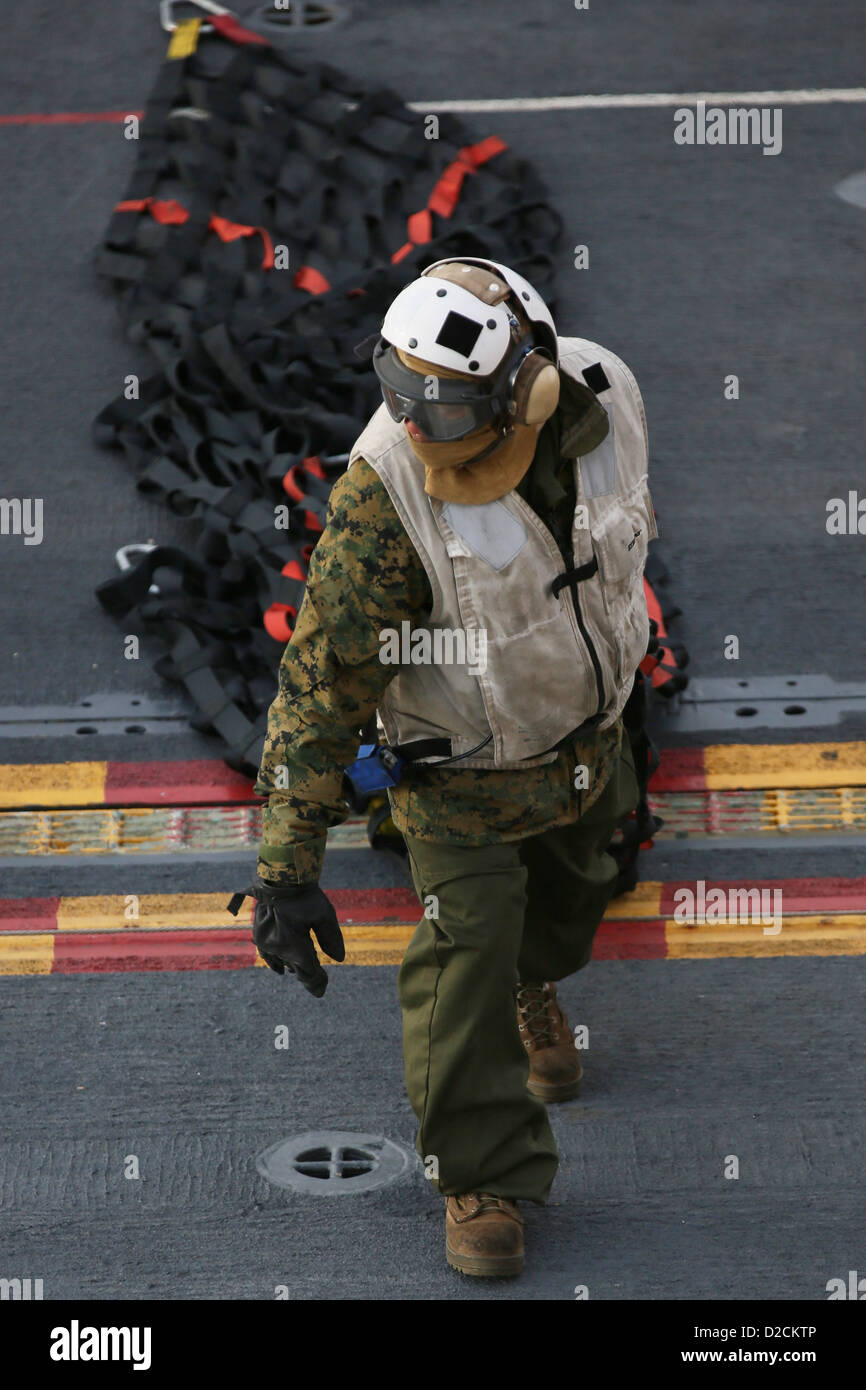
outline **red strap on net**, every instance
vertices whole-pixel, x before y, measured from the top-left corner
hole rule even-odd
[[[299,268],[294,277],[293,283],[295,287],[309,292],[313,294],[321,294],[331,289],[330,282],[321,273],[312,266],[304,265]]]
[[[428,243],[432,238],[432,212],[447,219],[453,215],[465,177],[493,157],[509,147],[498,136],[490,136],[474,145],[462,147],[457,156],[445,169],[434,186],[425,208],[411,215],[407,221],[408,241],[390,257],[393,264],[398,262],[411,252],[414,246]]]
[[[121,201],[115,207],[115,211],[147,211],[161,225],[183,225],[190,217],[188,210],[175,200],[160,200],[152,198]],[[246,236],[261,235],[264,245],[264,254],[261,269],[271,269],[274,264],[274,253],[272,240],[266,229],[233,222],[228,219],[214,215],[210,219],[208,225],[225,244]]]
[[[661,639],[668,635],[659,601],[649,581],[644,577],[644,587],[649,617],[656,623],[657,629],[656,635],[659,640],[659,648],[654,654],[645,656],[639,665],[643,674],[650,677],[653,687],[657,688],[667,683],[671,678],[670,673],[662,668],[661,663],[676,665],[671,651],[662,645]]]
[[[289,621],[293,624],[297,616],[297,610],[292,606],[280,603],[272,603],[264,614],[263,621],[264,627],[271,637],[282,643],[288,643],[292,635],[293,627],[289,627]],[[300,581],[305,581],[306,575],[296,560],[291,560],[282,569],[282,574],[290,578],[294,578]]]
[[[210,218],[209,226],[220,238],[223,242],[228,243],[243,237],[258,234],[262,237],[266,249],[262,263],[262,269],[273,269],[274,261],[273,243],[269,234],[263,227],[255,227],[236,223],[224,218],[215,215]]]
[[[211,24],[214,30],[230,41],[242,44],[255,44],[270,46],[269,40],[243,26],[232,13],[210,17],[207,22]]]
[[[293,606],[273,602],[263,614],[263,625],[271,637],[285,644],[291,639],[293,628],[297,613]],[[299,476],[305,472],[324,481],[326,476],[319,457],[314,455],[303,459],[301,463],[290,468],[283,479],[282,488],[293,501],[300,502],[305,495],[305,490]],[[306,571],[299,566],[298,562],[293,560],[283,568],[282,573],[287,577],[306,580]],[[315,533],[321,533],[323,528],[318,518],[312,511],[304,510],[304,526]],[[308,565],[314,547],[314,543],[308,543],[302,550],[304,561]]]
[[[115,211],[149,211],[154,220],[163,225],[182,225],[189,219],[189,212],[175,200],[160,200],[149,197],[148,198],[123,201],[115,205]]]

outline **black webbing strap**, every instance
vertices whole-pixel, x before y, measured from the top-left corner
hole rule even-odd
[[[554,596],[558,595],[562,588],[567,586],[572,589],[578,583],[588,579],[598,571],[598,560],[594,555],[592,560],[579,567],[567,569],[553,580],[550,587],[551,592]]]
[[[207,34],[187,57],[166,59],[148,100],[128,186],[108,225],[95,265],[113,288],[127,336],[153,353],[153,372],[140,381],[136,400],[120,395],[99,414],[93,429],[98,443],[120,449],[135,471],[138,487],[198,527],[194,553],[161,545],[96,591],[106,610],[141,623],[162,650],[155,668],[167,679],[182,682],[198,707],[193,726],[220,736],[229,764],[249,774],[257,772],[281,654],[295,624],[313,548],[325,524],[329,490],[346,465],[348,451],[381,400],[374,373],[351,349],[378,328],[392,298],[427,265],[449,255],[483,256],[515,266],[549,299],[559,222],[532,170],[495,140],[476,142],[454,116],[440,115],[438,140],[426,139],[424,116],[409,110],[395,91],[367,88],[354,77],[272,45],[234,42],[229,29]]]
[[[392,746],[394,751],[406,761],[411,762],[430,757],[443,758],[452,757],[452,743],[449,737],[413,740],[410,744]]]
[[[667,589],[670,577],[666,566],[657,551],[651,550],[647,558],[644,573],[645,583],[658,605],[666,631],[661,636],[657,623],[651,619],[652,637],[648,653],[651,660],[645,664],[645,672],[651,680],[654,691],[669,700],[687,687],[689,678],[684,674],[689,662],[689,653],[683,641],[672,637],[669,630],[670,623],[681,616],[681,609],[674,603]]]
[[[624,734],[629,740],[639,788],[638,808],[620,825],[618,838],[606,848],[617,864],[618,874],[612,897],[634,889],[638,879],[637,861],[641,845],[648,841],[665,822],[651,811],[648,800],[648,784],[659,763],[659,754],[647,731],[648,696],[649,683],[639,668],[635,674],[635,681],[622,714]]]

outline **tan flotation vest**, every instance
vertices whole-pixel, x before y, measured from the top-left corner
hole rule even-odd
[[[585,384],[582,371],[599,363],[605,375],[588,374],[611,423],[606,439],[588,455],[574,460],[576,500],[572,531],[573,567],[588,576],[553,592],[566,564],[552,534],[516,490],[484,505],[464,505],[433,499],[424,492],[425,468],[412,451],[403,424],[392,420],[383,403],[351,449],[349,465],[362,456],[380,476],[427,572],[434,600],[425,638],[412,629],[413,651],[440,659],[399,666],[380,702],[376,721],[391,746],[429,739],[450,739],[451,756],[477,750],[453,766],[503,769],[541,765],[556,759],[555,745],[590,719],[599,729],[612,726],[624,707],[649,640],[649,622],[642,578],[648,543],[657,533],[647,481],[648,449],[643,401],[632,373],[613,353],[588,340],[560,337],[560,371]],[[383,655],[395,648],[393,634],[382,633]],[[462,631],[468,660],[460,662],[461,646],[453,638]],[[606,377],[610,386],[600,391],[596,383]]]

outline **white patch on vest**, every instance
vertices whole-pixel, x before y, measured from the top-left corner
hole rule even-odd
[[[527,542],[527,532],[522,522],[501,502],[496,500],[486,504],[474,505],[447,502],[440,513],[453,530],[458,533],[475,554],[497,571],[503,570],[516,556]]]
[[[609,417],[609,432],[600,445],[588,455],[580,459],[580,469],[586,498],[590,499],[611,494],[616,491],[616,457],[613,403],[603,403]]]

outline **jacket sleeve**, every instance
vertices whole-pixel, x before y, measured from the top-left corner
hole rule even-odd
[[[306,590],[294,630],[280,663],[278,692],[271,706],[256,792],[266,797],[257,871],[270,882],[311,883],[319,879],[329,828],[344,821],[350,812],[342,793],[343,770],[356,757],[360,731],[373,714],[384,690],[400,669],[380,662],[380,631],[387,626],[399,629],[401,621],[422,621],[433,605],[428,577],[377,473],[361,458],[332,486],[324,530],[311,557]]]

